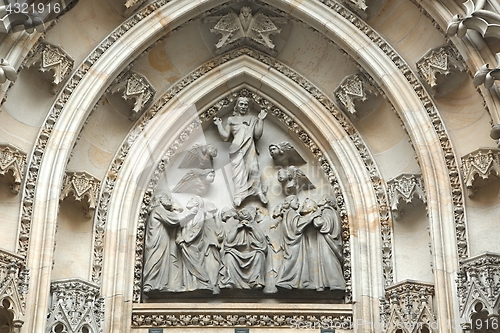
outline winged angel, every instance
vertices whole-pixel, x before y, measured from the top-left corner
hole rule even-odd
[[[217,24],[210,31],[213,33],[217,33],[222,35],[216,46],[217,50],[223,47],[242,39],[249,39],[272,50],[273,50],[275,46],[270,39],[270,35],[281,32],[281,29],[278,28],[273,21],[277,23],[287,23],[282,18],[271,18],[258,11],[254,16],[250,7],[245,6],[240,9],[240,14],[238,15],[232,10],[221,17],[208,18],[208,22],[218,18]]]
[[[187,152],[187,153],[178,168],[190,168],[209,169],[213,169],[213,160],[217,155],[217,148],[212,146],[209,144],[204,145],[200,143],[195,143]]]
[[[294,166],[290,166],[287,168],[283,168],[278,171],[278,180],[282,185],[285,195],[294,195],[298,194],[301,190],[308,189],[314,189],[316,188],[305,174],[305,173],[298,168]]]

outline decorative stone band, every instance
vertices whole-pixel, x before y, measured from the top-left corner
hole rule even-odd
[[[103,332],[104,314],[104,299],[100,297],[99,287],[90,282],[74,278],[76,279],[66,279],[54,281],[51,284],[52,299],[48,315],[46,332],[64,332],[71,333],[90,332],[99,333]]]
[[[500,149],[496,148],[480,148],[462,157],[462,168],[465,184],[468,191],[468,195],[471,199],[475,196],[475,192],[484,184],[480,184],[480,179],[487,182],[493,176],[500,177]]]
[[[463,17],[459,15],[454,16],[448,24],[447,31],[447,35],[456,35],[460,38],[464,38],[469,29],[476,31],[484,37],[489,37],[497,39],[500,39],[500,31],[498,27],[500,24],[500,14],[484,8],[487,1],[479,1],[467,0],[463,5],[467,14]],[[477,86],[483,84],[488,89],[492,88],[495,80],[500,79],[500,54],[496,54],[497,67],[493,69],[490,69],[488,64],[483,65],[475,75],[473,83]]]
[[[422,78],[430,87],[434,96],[442,96],[452,91],[461,84],[463,83],[467,76],[465,72],[465,68],[458,58],[451,47],[447,45],[445,45],[430,50],[416,63],[419,74]]]
[[[408,330],[404,331],[410,333],[425,332],[422,329],[423,326],[427,327],[428,332],[435,332],[431,327],[435,327],[436,319],[433,307],[434,286],[430,283],[409,280],[405,280],[386,288],[385,300],[383,304],[383,313],[382,317],[386,328],[393,328],[394,332],[398,328],[404,327]],[[387,332],[393,331],[388,329]]]
[[[370,84],[367,78],[361,73],[346,76],[335,91],[334,94],[343,110],[354,120],[358,118],[361,104],[375,104],[377,97],[379,94],[378,90]]]
[[[314,329],[325,328],[352,329],[352,306],[344,304],[328,305],[328,311],[323,304],[261,304],[257,307],[252,303],[222,304],[180,303],[162,304],[133,304],[132,317],[132,328],[161,327],[231,327],[282,328],[301,329],[310,328]]]
[[[156,91],[145,77],[135,72],[129,71],[119,78],[111,89],[111,93],[121,93],[122,97],[125,101],[132,100],[135,102],[129,118],[132,120],[136,120],[142,113],[153,101]]]
[[[31,50],[28,56],[29,60],[25,63],[28,68],[36,66],[41,73],[44,73],[48,71],[52,71],[52,76],[51,80],[52,88],[51,92],[55,95],[60,85],[69,75],[73,68],[74,60],[60,47],[45,42],[41,42]]]
[[[476,306],[480,303],[485,310],[491,315],[498,315],[500,304],[500,291],[497,284],[500,280],[500,254],[494,253],[486,252],[477,256],[462,260],[460,266],[457,278],[459,303],[460,309],[460,316],[465,319],[466,325],[471,323],[471,317],[476,311]]]
[[[12,182],[11,186],[12,190],[12,193],[17,194],[19,193],[22,180],[24,177],[26,162],[26,153],[14,146],[9,144],[0,144],[0,175],[6,176],[10,173],[12,176]]]
[[[92,218],[97,202],[97,198],[99,193],[100,181],[95,177],[85,172],[67,172],[63,184],[63,189],[60,198],[61,202],[70,195],[74,196],[75,201],[79,202],[83,200],[84,205],[84,211],[87,218]]]
[[[4,315],[5,319],[7,319],[8,332],[17,332],[24,323],[25,310],[26,306],[25,296],[28,292],[29,270],[26,269],[24,259],[19,255],[8,252],[4,250],[0,250],[0,316]]]
[[[423,182],[420,175],[416,174],[402,173],[402,174],[387,181],[390,201],[391,210],[396,220],[400,220],[404,212],[404,206],[413,203],[416,198],[420,199],[425,205],[426,200]]]

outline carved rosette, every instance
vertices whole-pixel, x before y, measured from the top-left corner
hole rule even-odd
[[[4,145],[0,145],[0,175],[4,176],[10,173],[13,177],[11,186],[12,190],[12,193],[17,194],[19,193],[22,180],[24,177],[26,162],[26,154],[18,148],[8,144]]]
[[[422,328],[426,326],[429,332],[435,332],[436,320],[433,305],[434,287],[432,284],[416,281],[406,280],[386,288],[385,299],[383,305],[383,318],[386,332],[394,332],[398,328],[405,328],[405,332],[412,333],[423,332]]]
[[[498,314],[500,303],[500,290],[498,287],[500,283],[500,254],[486,252],[477,256],[465,259],[461,263],[457,278],[459,303],[460,307],[460,315],[465,321],[465,326],[470,326],[472,315],[475,313],[477,304],[481,303],[483,308],[491,315]]]
[[[456,56],[450,46],[442,46],[430,50],[416,63],[419,74],[422,78],[431,88],[434,96],[441,96],[451,91],[462,83],[466,77],[464,66],[458,61]]]
[[[142,113],[153,101],[156,91],[145,77],[135,72],[128,72],[117,82],[111,90],[112,93],[121,93],[122,97],[125,101],[132,100],[134,101],[134,108],[131,110],[130,119],[134,120],[138,118]]]
[[[64,179],[63,188],[60,198],[61,202],[70,195],[74,196],[75,201],[84,203],[84,211],[87,218],[92,218],[96,205],[99,192],[100,182],[97,178],[85,172],[67,172]]]
[[[52,86],[51,92],[55,94],[58,89],[60,84],[68,77],[73,68],[74,61],[62,48],[45,42],[41,42],[31,52],[26,66],[29,68],[35,66],[36,66],[41,73],[52,72],[51,82]]]
[[[24,322],[25,311],[26,303],[25,296],[28,290],[29,272],[25,267],[24,261],[22,257],[2,250],[0,250],[0,315],[7,319],[7,324],[9,327],[9,332],[18,331]]]
[[[98,285],[79,279],[65,279],[51,282],[51,289],[52,297],[47,320],[46,332],[59,332],[76,333],[85,332],[84,328],[86,328],[86,332],[92,332],[99,333],[103,332],[104,314],[104,299],[100,297],[100,294]]]
[[[377,89],[371,85],[367,78],[362,73],[346,76],[334,93],[341,107],[352,119],[356,120],[359,116],[360,111],[363,109],[364,104],[368,105],[375,104],[377,97],[379,93]]]
[[[404,212],[405,205],[413,204],[415,199],[420,199],[425,205],[426,201],[423,182],[420,175],[404,173],[387,181],[391,210],[395,219],[400,220]]]
[[[480,148],[462,157],[462,170],[465,178],[464,180],[468,191],[468,195],[471,199],[475,196],[475,192],[483,185],[478,183],[480,179],[488,181],[492,175],[500,176],[500,149],[496,148]]]

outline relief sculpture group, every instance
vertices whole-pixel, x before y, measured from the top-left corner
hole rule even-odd
[[[215,173],[213,159],[218,156],[217,149],[209,144],[204,145],[199,143],[193,145],[178,168],[190,168],[171,192],[191,193],[191,197],[183,208],[173,194],[159,191],[152,200],[146,225],[143,272],[143,292],[147,295],[154,293],[180,293],[200,290],[217,294],[233,290],[252,290],[267,294],[273,294],[288,290],[343,291],[346,287],[342,269],[343,257],[341,222],[335,197],[327,193],[317,198],[306,196],[307,191],[316,188],[300,167],[307,163],[289,142],[273,143],[269,145],[268,159],[273,161],[277,179],[282,186],[281,201],[268,208],[267,185],[263,180],[257,143],[262,136],[267,111],[263,110],[256,116],[249,114],[251,100],[240,96],[236,101],[233,114],[224,125],[221,118],[214,118],[214,124],[222,140],[231,142],[228,151],[233,184],[232,202],[222,207],[217,207],[205,196],[214,180]]]

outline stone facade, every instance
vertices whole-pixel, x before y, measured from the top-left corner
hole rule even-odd
[[[38,7],[9,0],[0,10],[0,333],[65,332],[232,332],[245,328],[252,332],[293,332],[300,328],[312,331],[414,333],[498,330],[498,216],[500,120],[498,34],[500,7],[495,0],[440,1],[392,0],[308,0],[297,2],[278,0],[211,1],[167,0],[66,1]]]

